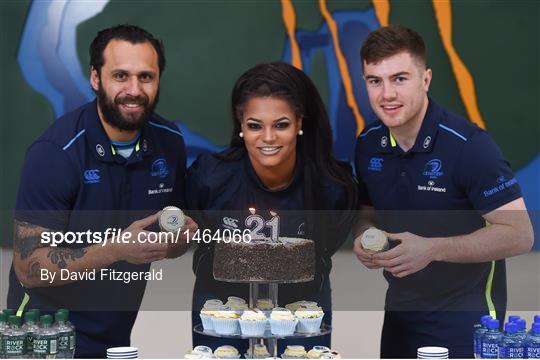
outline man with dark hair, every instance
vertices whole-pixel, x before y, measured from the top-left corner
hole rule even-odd
[[[381,358],[415,358],[418,346],[447,346],[451,357],[464,358],[473,357],[473,327],[482,315],[487,314],[503,319],[506,306],[506,283],[504,258],[528,252],[533,244],[532,230],[520,190],[508,163],[488,133],[461,117],[445,110],[427,95],[432,76],[431,69],[426,68],[426,50],[422,38],[411,29],[393,25],[376,30],[369,35],[361,50],[363,73],[371,106],[378,118],[359,135],[355,155],[355,165],[363,200],[360,233],[372,224],[386,231],[391,243],[390,250],[374,254],[369,253],[362,248],[359,235],[355,241],[354,250],[359,260],[370,269],[382,268],[389,284],[385,305],[385,316],[381,345]]]
[[[61,307],[72,310],[70,319],[77,329],[76,357],[105,357],[107,347],[129,345],[131,331],[142,299],[151,262],[168,257],[177,257],[187,250],[186,237],[182,234],[178,242],[145,242],[152,230],[157,230],[156,222],[163,207],[170,205],[184,206],[183,190],[186,156],[182,134],[174,125],[153,112],[158,100],[160,79],[165,63],[162,44],[146,31],[136,26],[120,25],[101,31],[90,46],[91,64],[90,82],[97,99],[59,118],[28,148],[21,175],[16,207],[14,234],[14,249],[7,306],[18,309],[19,316],[26,308],[36,308],[49,313]],[[49,245],[52,232],[57,236],[64,234],[66,241],[55,246]],[[124,229],[116,242],[109,229]],[[102,242],[96,243],[84,236],[88,230],[92,239],[100,233]],[[131,281],[109,275],[115,272],[132,276]],[[197,225],[188,217],[186,227],[193,231]],[[67,241],[69,234],[77,234],[77,241]],[[128,242],[118,242],[119,238],[125,239],[127,233]]]

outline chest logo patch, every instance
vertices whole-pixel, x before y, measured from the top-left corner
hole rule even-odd
[[[431,179],[436,179],[444,174],[442,171],[442,161],[439,159],[433,159],[429,161],[428,161],[425,166],[424,168],[423,175],[428,177]]]
[[[372,157],[369,162],[368,169],[368,171],[378,172],[382,171],[384,158],[374,157]]]
[[[156,177],[164,178],[165,177],[169,174],[169,171],[167,163],[165,159],[161,158],[156,160],[155,160],[152,165],[151,172],[151,176]]]
[[[92,184],[99,183],[101,180],[98,169],[88,169],[83,172],[84,179],[84,183],[87,184]]]

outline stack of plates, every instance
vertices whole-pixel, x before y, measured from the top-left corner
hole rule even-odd
[[[107,349],[107,359],[137,359],[138,355],[138,348],[134,347],[114,347],[116,348],[111,348]]]
[[[448,359],[449,357],[448,349],[443,347],[422,347],[417,349],[417,358],[420,359]]]

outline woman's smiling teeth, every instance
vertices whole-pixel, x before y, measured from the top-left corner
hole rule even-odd
[[[264,147],[258,147],[259,150],[262,154],[267,155],[273,155],[277,153],[282,147],[283,146],[266,146]]]

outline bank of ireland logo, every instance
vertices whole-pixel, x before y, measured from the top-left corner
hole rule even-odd
[[[85,179],[84,182],[86,184],[90,184],[99,183],[101,180],[98,169],[88,169],[83,172],[84,178]]]
[[[169,174],[169,171],[167,163],[165,159],[161,158],[156,160],[155,160],[152,165],[151,172],[151,176],[156,177],[164,178],[165,177]]]
[[[383,163],[383,158],[376,157],[372,157],[369,162],[368,168],[368,172],[369,171],[379,172],[382,171]]]
[[[433,159],[429,161],[428,161],[425,166],[422,175],[427,176],[431,179],[436,179],[444,174],[441,170],[442,170],[442,161],[438,159]]]

